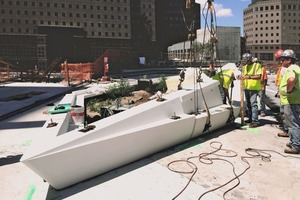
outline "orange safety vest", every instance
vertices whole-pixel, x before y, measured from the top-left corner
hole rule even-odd
[[[265,86],[267,84],[268,76],[266,70],[266,68],[264,67],[261,68],[262,70],[261,82],[262,86]]]
[[[275,80],[275,85],[278,86],[279,86],[282,79],[281,72],[282,66],[278,69]]]

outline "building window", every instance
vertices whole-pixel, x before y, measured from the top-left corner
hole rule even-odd
[[[273,53],[261,53],[260,55],[260,59],[263,60],[271,60],[269,61],[273,60]]]

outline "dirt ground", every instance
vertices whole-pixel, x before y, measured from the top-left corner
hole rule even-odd
[[[138,91],[134,91],[131,96],[122,97],[120,101],[120,104],[121,106],[128,105],[131,107],[139,105],[148,101],[153,95],[153,94],[150,93],[144,90],[140,90]],[[101,116],[99,112],[91,111],[89,107],[88,106],[86,113],[86,117],[88,122],[90,123],[97,120],[101,119]]]

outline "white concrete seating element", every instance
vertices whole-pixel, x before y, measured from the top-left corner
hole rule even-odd
[[[75,95],[71,93],[72,94],[66,94],[60,102],[59,104],[69,104],[72,105],[70,106],[75,105],[76,97],[76,95]]]
[[[98,175],[136,160],[203,134],[204,128],[208,121],[208,116],[205,110],[205,101],[209,109],[211,126],[208,130],[212,131],[225,125],[230,114],[230,110],[223,106],[218,86],[218,82],[210,80],[201,84],[202,92],[197,85],[165,95],[165,101],[159,101],[153,100],[109,117],[92,123],[97,127],[85,133],[81,132],[77,129],[69,131],[62,128],[67,132],[63,133],[57,129],[53,129],[47,135],[47,142],[42,138],[35,140],[33,144],[20,160],[29,167],[56,189],[60,189]],[[202,112],[200,114],[194,115],[197,110]],[[67,114],[62,121],[68,120]],[[172,119],[172,116],[177,116],[179,119]]]

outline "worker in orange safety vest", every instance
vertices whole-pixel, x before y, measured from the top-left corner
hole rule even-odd
[[[284,76],[287,68],[284,68],[282,65],[281,57],[284,51],[285,50],[280,49],[276,51],[274,55],[279,65],[279,67],[276,76],[275,81],[275,85],[279,87],[281,81],[283,76]],[[288,132],[288,128],[286,124],[284,122],[284,114],[283,105],[280,105],[280,111],[276,118],[282,128],[283,131],[278,133],[277,135],[280,137],[289,137]],[[280,98],[280,93],[278,88],[278,91],[275,96],[276,97]]]

